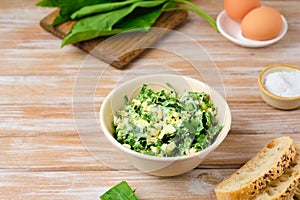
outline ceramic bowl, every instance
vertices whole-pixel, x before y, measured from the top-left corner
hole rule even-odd
[[[156,75],[149,75],[133,79],[122,84],[112,91],[110,93],[104,100],[100,110],[100,124],[105,135],[112,144],[115,147],[121,151],[137,169],[149,174],[159,176],[173,176],[182,174],[187,172],[198,166],[204,159],[220,145],[227,135],[230,129],[231,123],[231,114],[230,109],[223,97],[211,87],[200,81],[185,76],[175,75],[160,74]],[[112,135],[114,131],[113,124],[113,116],[117,110],[121,109],[125,106],[124,97],[126,95],[131,97],[136,95],[143,83],[145,83],[151,88],[155,90],[166,87],[166,83],[170,83],[179,95],[186,90],[189,91],[197,91],[199,92],[204,91],[210,94],[212,100],[215,106],[218,110],[217,119],[220,125],[224,126],[222,130],[218,135],[215,140],[210,146],[203,150],[194,154],[176,157],[159,157],[142,154],[129,149],[120,144]]]
[[[252,40],[247,38],[243,36],[240,23],[233,20],[228,17],[224,9],[218,16],[216,22],[219,30],[222,35],[229,40],[234,43],[241,46],[253,48],[258,48],[267,46],[275,43],[282,39],[287,32],[288,28],[288,24],[284,16],[282,14],[283,27],[279,35],[275,38],[270,40],[262,41]]]
[[[258,79],[258,83],[261,93],[262,99],[268,104],[276,108],[284,110],[288,110],[295,109],[299,107],[300,107],[300,96],[294,97],[284,97],[278,96],[274,94],[267,90],[265,86],[265,78],[268,74],[276,72],[289,71],[287,72],[294,71],[300,71],[300,68],[293,66],[285,64],[275,64],[277,65],[272,65],[267,67],[259,73]]]

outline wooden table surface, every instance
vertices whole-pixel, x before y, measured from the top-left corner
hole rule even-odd
[[[187,43],[188,37],[203,47],[220,73],[221,81],[216,87],[223,88],[223,93],[231,109],[232,115],[232,127],[224,142],[201,164],[189,173],[175,177],[164,178],[147,175],[135,169],[103,136],[98,121],[98,111],[104,98],[118,83],[130,78],[153,73],[171,72],[196,78],[200,80],[205,79],[205,72],[198,71],[181,56],[175,53],[159,49],[159,43],[156,48],[148,50],[123,70],[113,68],[73,46],[60,47],[61,40],[47,32],[39,26],[39,21],[54,9],[35,7],[36,0],[0,0],[0,159],[0,199],[96,199],[108,189],[123,180],[127,181],[132,188],[136,188],[136,194],[141,199],[216,199],[213,190],[217,183],[240,167],[271,139],[280,136],[291,136],[296,143],[300,143],[300,110],[285,111],[273,109],[261,100],[257,79],[259,72],[268,65],[283,63],[300,66],[300,0],[276,0],[262,1],[264,5],[268,5],[277,8],[287,19],[289,26],[286,36],[279,42],[270,46],[256,49],[240,47],[230,42],[212,29],[203,19],[192,13],[177,29],[185,37],[170,36],[173,47],[183,50],[197,61],[199,54]],[[196,1],[196,3],[214,17],[223,10],[222,0]]]

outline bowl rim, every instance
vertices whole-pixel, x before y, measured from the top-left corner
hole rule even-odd
[[[276,64],[268,66],[261,71],[260,72],[258,76],[258,83],[261,90],[266,94],[272,98],[279,100],[291,101],[294,100],[300,100],[300,96],[290,97],[285,97],[279,96],[270,92],[265,86],[262,79],[265,74],[266,73],[270,70],[272,69],[281,67],[282,68],[287,68],[294,69],[300,72],[300,68],[296,66],[287,64]]]
[[[225,104],[226,110],[225,115],[228,119],[228,125],[223,127],[221,131],[219,134],[218,141],[217,139],[210,145],[206,148],[193,154],[180,156],[170,157],[163,157],[153,156],[134,151],[125,147],[115,139],[105,125],[104,120],[102,116],[104,116],[104,109],[102,109],[102,106],[107,105],[111,99],[114,92],[117,88],[113,89],[104,100],[100,108],[99,116],[101,128],[102,128],[104,134],[109,141],[120,150],[125,152],[133,156],[153,161],[160,161],[169,162],[181,160],[185,160],[196,157],[203,153],[209,154],[209,153],[220,145],[224,140],[227,136],[231,128],[232,119],[230,107],[222,95],[213,88],[207,84],[199,80],[189,77],[183,75],[169,74],[153,74],[151,75],[146,75],[131,79],[131,80],[125,82],[118,86],[119,87],[122,85],[128,84],[129,82],[133,82],[139,79],[142,79],[146,77],[157,76],[176,76],[180,77],[194,81],[199,82],[207,87],[221,97]],[[222,135],[220,133],[224,132]]]

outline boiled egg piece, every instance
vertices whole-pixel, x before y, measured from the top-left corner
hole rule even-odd
[[[283,25],[283,21],[280,12],[275,9],[271,7],[266,7],[262,6],[264,7],[259,7],[252,10],[242,19],[241,24],[241,28],[243,36],[249,39],[262,41],[266,40],[270,40],[278,36],[280,33],[282,29]]]

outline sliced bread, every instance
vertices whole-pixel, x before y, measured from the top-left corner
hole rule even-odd
[[[217,199],[222,200],[242,200],[249,199],[258,194],[261,190],[265,188],[268,183],[275,179],[279,177],[284,173],[286,169],[294,159],[296,155],[295,148],[293,144],[293,140],[289,137],[279,137],[272,140],[259,152],[243,166],[233,174],[221,182],[215,189]]]
[[[254,197],[253,200],[289,200],[293,199],[294,193],[295,190],[300,180],[300,154],[299,156],[300,150],[300,144],[296,145],[294,145],[297,153],[295,159],[289,168],[287,168],[284,174],[278,178],[273,181],[270,182],[267,187]]]
[[[298,183],[298,187],[295,189],[294,194],[294,199],[300,200],[300,183]]]

